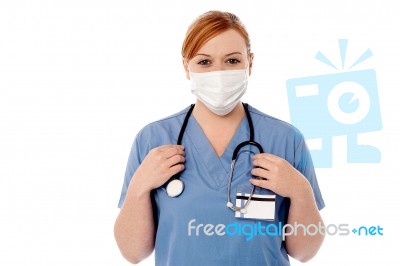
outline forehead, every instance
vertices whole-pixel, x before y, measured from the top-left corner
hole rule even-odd
[[[240,52],[244,54],[247,49],[245,40],[241,34],[237,31],[233,29],[228,30],[223,32],[217,35],[205,43],[199,50],[196,54],[202,53],[216,56],[220,55],[224,55],[233,52]]]

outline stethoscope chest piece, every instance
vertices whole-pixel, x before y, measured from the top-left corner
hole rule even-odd
[[[172,179],[168,184],[166,188],[166,192],[169,197],[176,197],[180,195],[183,191],[184,189],[184,182],[179,179]]]

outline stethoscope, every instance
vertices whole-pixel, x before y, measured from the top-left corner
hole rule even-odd
[[[232,156],[232,160],[231,164],[228,184],[227,199],[227,206],[234,211],[238,211],[245,214],[247,206],[248,206],[253,195],[255,190],[255,186],[253,185],[249,196],[244,206],[242,207],[237,206],[232,203],[230,197],[230,192],[234,169],[240,150],[245,146],[248,145],[256,146],[261,154],[263,153],[263,149],[261,145],[254,141],[254,128],[253,124],[248,108],[248,104],[243,103],[244,108],[248,122],[250,133],[250,139],[239,144],[235,149]],[[177,197],[183,192],[184,188],[184,183],[180,178],[179,173],[171,177],[167,184],[166,188],[166,192],[169,197]],[[188,121],[193,110],[195,105],[192,104],[185,117],[177,141],[177,145],[181,145],[183,136],[188,123]]]

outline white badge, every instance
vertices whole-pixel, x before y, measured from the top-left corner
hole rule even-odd
[[[252,219],[273,220],[275,219],[275,209],[276,195],[255,194],[254,192],[248,205],[245,209],[246,210],[241,212],[239,211],[235,211],[235,217],[240,218]],[[249,193],[238,192],[236,195],[236,206],[240,207],[244,207],[250,195]]]

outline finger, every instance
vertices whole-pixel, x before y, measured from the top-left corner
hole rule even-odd
[[[266,159],[273,162],[276,162],[282,159],[282,158],[273,154],[267,153],[261,153],[259,154],[255,154],[253,157],[253,159]]]
[[[178,149],[184,150],[184,146],[183,145],[179,145],[170,144],[166,145],[163,145],[156,148],[158,151],[163,152],[170,149],[175,147],[176,148],[180,148]]]
[[[254,168],[251,170],[251,174],[254,176],[266,179],[268,179],[270,175],[270,172],[269,171],[262,168]]]
[[[263,158],[258,158],[254,159],[253,157],[253,166],[255,167],[259,167],[263,168],[267,170],[271,170],[274,169],[275,165],[275,163],[267,159]]]
[[[250,179],[249,182],[254,185],[260,187],[267,189],[270,189],[269,184],[271,183],[267,180],[254,179]]]
[[[184,164],[177,164],[173,166],[168,169],[167,174],[168,172],[168,177],[167,179],[171,178],[171,177],[180,172],[184,170],[185,167]]]
[[[186,156],[185,155],[184,149],[177,145],[173,145],[175,146],[170,147],[162,152],[162,156],[167,159],[168,159],[176,155]]]
[[[167,160],[166,165],[167,163],[168,167],[170,167],[180,163],[184,163],[185,161],[185,157],[181,155],[178,154],[173,156],[168,159]]]

